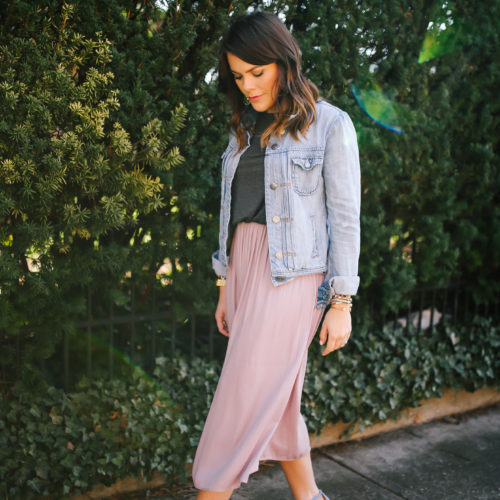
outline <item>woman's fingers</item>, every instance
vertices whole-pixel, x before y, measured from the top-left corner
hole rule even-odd
[[[229,332],[227,323],[225,317],[222,321],[223,330],[222,334],[228,337],[229,337]]]
[[[228,337],[229,337],[229,334],[227,324],[225,317],[225,311],[221,310],[218,308],[215,315],[218,331],[222,334]]]
[[[222,334],[228,337],[229,337],[229,335],[226,323],[223,321],[217,321],[217,323],[218,331]]]
[[[351,323],[350,313],[333,309],[330,309],[327,313],[324,319],[320,335],[321,345],[323,345],[327,337],[328,340],[326,347],[322,352],[323,357],[324,356],[340,348],[344,347],[350,337]]]
[[[333,335],[329,333],[328,337],[328,341],[326,347],[322,352],[323,357],[324,356],[335,350],[339,348],[340,344],[340,342],[338,338]]]
[[[227,323],[226,318],[225,295],[225,288],[220,286],[219,291],[219,301],[216,310],[215,315],[218,331],[225,336],[229,337],[229,332]]]
[[[325,333],[328,337],[327,345],[322,352],[323,357],[331,352],[332,352],[345,346],[350,336],[350,332],[337,332],[339,331],[333,332],[325,327]]]

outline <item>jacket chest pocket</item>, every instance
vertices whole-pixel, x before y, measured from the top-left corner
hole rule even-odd
[[[321,176],[322,157],[316,156],[308,156],[306,157],[292,157],[292,183],[294,191],[301,195],[311,195],[318,187]]]

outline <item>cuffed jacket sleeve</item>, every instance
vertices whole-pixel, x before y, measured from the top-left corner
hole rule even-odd
[[[212,265],[213,269],[217,275],[218,276],[226,276],[227,270],[227,266],[224,265],[219,259],[219,249],[212,254]]]
[[[328,233],[329,237],[327,265],[327,273],[323,282],[318,290],[317,307],[324,308],[331,300],[333,293],[355,295],[359,286],[358,265],[360,249],[360,211],[361,195],[359,155],[355,128],[348,114],[342,111],[340,115],[330,127],[328,132],[323,167],[323,174],[325,189]]]

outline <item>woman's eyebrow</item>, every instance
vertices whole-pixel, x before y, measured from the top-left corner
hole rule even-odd
[[[253,67],[246,71],[245,73],[247,73],[253,71],[254,69],[262,67],[263,66],[253,66]],[[235,71],[231,69],[231,72],[235,74],[240,74],[240,73]]]

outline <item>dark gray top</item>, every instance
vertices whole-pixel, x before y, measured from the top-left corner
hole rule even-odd
[[[229,241],[231,241],[234,230],[239,222],[254,222],[262,224],[266,223],[264,188],[264,166],[265,148],[260,148],[260,139],[263,132],[274,120],[274,114],[265,112],[256,112],[255,130],[250,140],[250,145],[246,151],[241,155],[233,180],[231,190],[231,219],[229,229]]]

